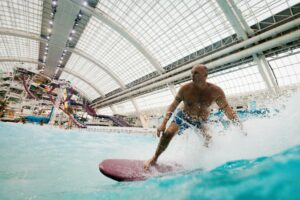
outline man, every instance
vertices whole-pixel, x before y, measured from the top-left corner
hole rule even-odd
[[[222,89],[216,85],[213,84],[206,81],[208,73],[207,69],[203,64],[198,64],[193,67],[191,72],[192,76],[192,81],[182,86],[179,90],[174,100],[168,108],[165,116],[161,125],[157,130],[157,135],[159,138],[162,132],[162,135],[154,156],[149,160],[144,163],[145,169],[149,169],[150,166],[155,164],[157,160],[160,155],[167,147],[169,143],[173,137],[176,133],[180,134],[191,125],[195,126],[201,130],[204,137],[207,143],[211,137],[207,132],[207,128],[205,123],[209,116],[210,112],[209,108],[214,101],[222,109],[223,109],[227,117],[235,123],[242,127],[238,119],[236,114],[228,104],[224,93]],[[183,109],[178,111],[174,117],[170,125],[166,131],[166,125],[172,114],[177,107],[181,102],[183,100]]]

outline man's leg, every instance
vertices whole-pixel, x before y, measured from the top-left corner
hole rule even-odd
[[[205,139],[204,144],[205,148],[206,146],[207,148],[212,137],[209,133],[209,129],[207,125],[205,124],[204,123],[201,127],[201,131],[204,138]]]
[[[145,162],[145,166],[144,164],[145,169],[149,169],[150,166],[155,164],[158,158],[161,154],[161,153],[165,151],[165,150],[168,146],[171,140],[174,136],[178,130],[179,128],[180,127],[176,124],[172,122],[165,132],[161,135],[163,136],[161,137],[155,153],[153,157],[149,160]]]

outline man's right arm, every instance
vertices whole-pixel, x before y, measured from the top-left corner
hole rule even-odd
[[[182,94],[182,89],[180,89],[175,98],[168,108],[165,116],[162,123],[158,129],[157,130],[157,136],[160,137],[160,134],[164,132],[166,128],[166,125],[168,121],[171,117],[173,113],[177,107],[183,99]]]
[[[166,114],[164,118],[163,123],[166,124],[172,115],[172,114],[177,107],[179,105],[182,100],[180,96],[176,96],[175,98],[168,108]]]

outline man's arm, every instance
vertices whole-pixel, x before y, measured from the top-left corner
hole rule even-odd
[[[182,100],[180,96],[178,94],[168,108],[166,114],[164,118],[163,123],[166,124],[172,115],[172,114],[177,107],[180,103]]]
[[[164,132],[166,128],[166,125],[168,121],[171,117],[174,111],[183,99],[182,93],[182,89],[180,89],[175,98],[168,108],[166,112],[166,114],[161,125],[160,126],[157,130],[157,136],[160,137],[160,134]]]
[[[227,101],[226,97],[223,90],[220,88],[218,96],[216,100],[217,105],[223,110],[224,110],[225,115],[232,121],[233,121],[233,123],[241,125],[241,124],[238,118],[236,113],[234,111],[229,105]]]
[[[216,100],[217,105],[223,110],[224,110],[225,114],[232,122],[240,127],[242,133],[246,136],[247,134],[248,133],[244,130],[243,125],[240,121],[237,115],[234,111],[229,105],[225,96],[224,92],[220,87],[218,95],[219,94]]]

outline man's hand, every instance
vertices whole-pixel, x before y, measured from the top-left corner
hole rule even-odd
[[[164,123],[160,125],[161,126],[157,128],[157,136],[160,137],[160,135],[164,133],[166,128],[166,126]]]
[[[245,136],[247,136],[247,131],[244,129],[243,124],[239,121],[235,122],[234,124],[240,128],[240,132]]]
[[[145,170],[149,170],[150,166],[152,166],[156,164],[156,160],[154,157],[152,158],[151,159],[144,162],[144,168]]]
[[[249,135],[248,134],[247,132],[243,127],[243,125],[240,126],[241,130],[241,133],[245,136]]]

